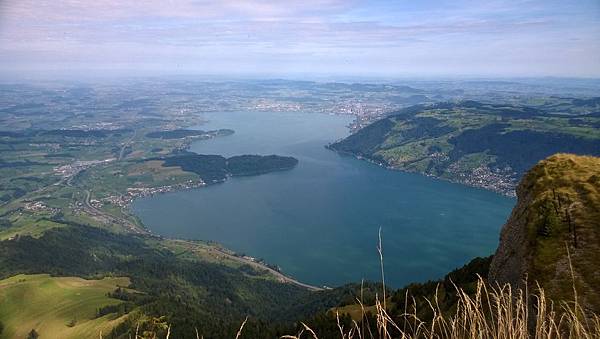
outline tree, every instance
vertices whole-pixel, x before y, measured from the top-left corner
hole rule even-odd
[[[538,207],[538,212],[541,217],[539,221],[537,229],[539,234],[546,237],[551,236],[552,232],[556,230],[560,223],[559,219],[555,211],[553,203],[546,198]]]

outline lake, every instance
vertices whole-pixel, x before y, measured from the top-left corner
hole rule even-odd
[[[320,286],[338,286],[345,283],[380,279],[379,257],[377,252],[378,228],[382,230],[386,282],[393,287],[401,287],[407,283],[439,278],[453,269],[462,266],[475,256],[486,256],[493,253],[498,243],[499,232],[516,200],[487,191],[447,182],[415,174],[393,171],[328,150],[325,145],[349,134],[347,126],[352,117],[302,113],[278,113],[228,112],[202,114],[209,122],[197,127],[204,130],[226,128],[236,130],[234,135],[194,142],[189,150],[197,153],[229,156],[243,154],[274,154],[295,156],[300,162],[293,170],[250,177],[230,178],[227,182],[202,188],[175,192],[138,199],[132,205],[133,212],[154,232],[163,236],[216,241],[237,252],[264,259],[269,263],[279,265],[283,272],[304,282]]]

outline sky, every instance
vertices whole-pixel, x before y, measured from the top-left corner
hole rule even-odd
[[[384,77],[521,77],[544,76],[573,77],[600,77],[600,0],[516,0],[510,1],[486,0],[398,0],[394,1],[308,0],[266,1],[254,0],[0,0],[0,74],[33,74],[47,72],[61,74],[117,74],[134,75],[189,74],[269,76],[308,76],[312,75]]]

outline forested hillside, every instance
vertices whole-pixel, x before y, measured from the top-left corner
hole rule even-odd
[[[252,266],[215,258],[203,253],[211,250],[200,243],[185,243],[163,240],[157,237],[116,234],[102,229],[69,223],[67,227],[48,231],[38,238],[26,236],[0,242],[0,280],[19,274],[48,273],[55,276],[77,276],[89,279],[110,276],[128,277],[131,283],[128,287],[138,293],[120,293],[116,297],[129,303],[127,309],[109,308],[102,311],[102,315],[110,314],[114,317],[130,314],[112,334],[104,332],[104,338],[126,338],[135,331],[136,326],[151,326],[158,319],[172,327],[171,335],[178,338],[195,338],[195,327],[206,337],[220,338],[233,337],[245,317],[249,317],[247,338],[256,337],[252,329],[265,333],[275,333],[290,326],[291,322],[328,309],[339,304],[352,302],[357,294],[359,287],[355,285],[317,292],[292,284],[279,282],[268,272]],[[89,320],[86,315],[78,317],[81,322]],[[89,337],[96,337],[98,333],[89,333]],[[7,331],[21,330],[12,328]]]
[[[555,106],[552,112],[532,107],[480,103],[475,101],[465,101],[456,103],[441,103],[428,106],[417,105],[400,111],[363,128],[345,139],[330,145],[331,149],[365,158],[395,169],[421,173],[492,190],[513,196],[516,184],[526,171],[538,161],[556,153],[563,152],[587,155],[600,155],[600,119],[595,112],[595,106],[585,106],[592,111],[582,113],[565,109],[565,113],[560,113]]]

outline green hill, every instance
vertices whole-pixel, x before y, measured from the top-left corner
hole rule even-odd
[[[130,283],[128,278],[106,278],[99,280],[87,280],[75,277],[51,277],[47,274],[31,275],[24,275],[20,274],[0,281],[0,320],[4,327],[0,338],[25,338],[33,328],[43,338],[97,338],[99,333],[108,333],[115,326],[122,322],[127,316],[116,317],[115,313],[97,317],[97,310],[103,307],[123,303],[123,301],[108,297],[107,293],[112,292],[119,286],[127,287]]]
[[[368,125],[345,139],[332,144],[330,148],[340,152],[354,155],[395,169],[426,174],[478,187],[486,188],[512,196],[517,183],[524,173],[537,162],[553,154],[562,152],[587,155],[600,155],[600,118],[592,114],[571,114],[548,113],[536,108],[521,106],[486,104],[474,101],[465,101],[457,103],[441,103],[428,106],[419,105],[408,108]]]
[[[215,245],[191,241],[176,241],[148,235],[118,234],[103,229],[74,224],[69,224],[64,227],[48,230],[38,237],[22,236],[9,240],[0,241],[0,278],[5,279],[24,273],[30,274],[45,272],[57,276],[71,277],[76,276],[91,279],[109,276],[127,276],[131,280],[131,288],[144,294],[140,296],[125,295],[125,299],[137,310],[134,318],[128,319],[109,336],[106,330],[104,338],[127,338],[133,334],[140,318],[151,319],[165,317],[164,321],[173,326],[171,334],[175,338],[195,338],[195,327],[199,328],[205,337],[218,338],[233,338],[245,316],[250,316],[247,333],[275,333],[276,328],[268,324],[285,324],[332,307],[346,300],[353,300],[358,286],[351,286],[315,292],[277,276],[263,267],[248,262]],[[12,314],[12,304],[16,301],[20,302],[25,299],[11,295],[1,299],[11,301],[6,304],[0,303],[0,315]],[[61,300],[63,293],[60,289],[50,289],[53,300]],[[48,308],[61,308],[60,303],[54,301]],[[90,336],[94,337],[99,333],[90,328]],[[118,310],[109,310],[114,317]],[[5,322],[4,316],[0,316],[0,321]],[[68,313],[62,319],[71,317]]]
[[[228,158],[218,155],[206,155],[187,152],[166,158],[163,165],[165,167],[180,167],[183,171],[192,172],[198,174],[206,184],[224,181],[229,176],[248,176],[264,174],[271,172],[291,169],[298,164],[298,160],[292,157],[273,155],[261,156],[263,155],[245,155],[235,156]]]

